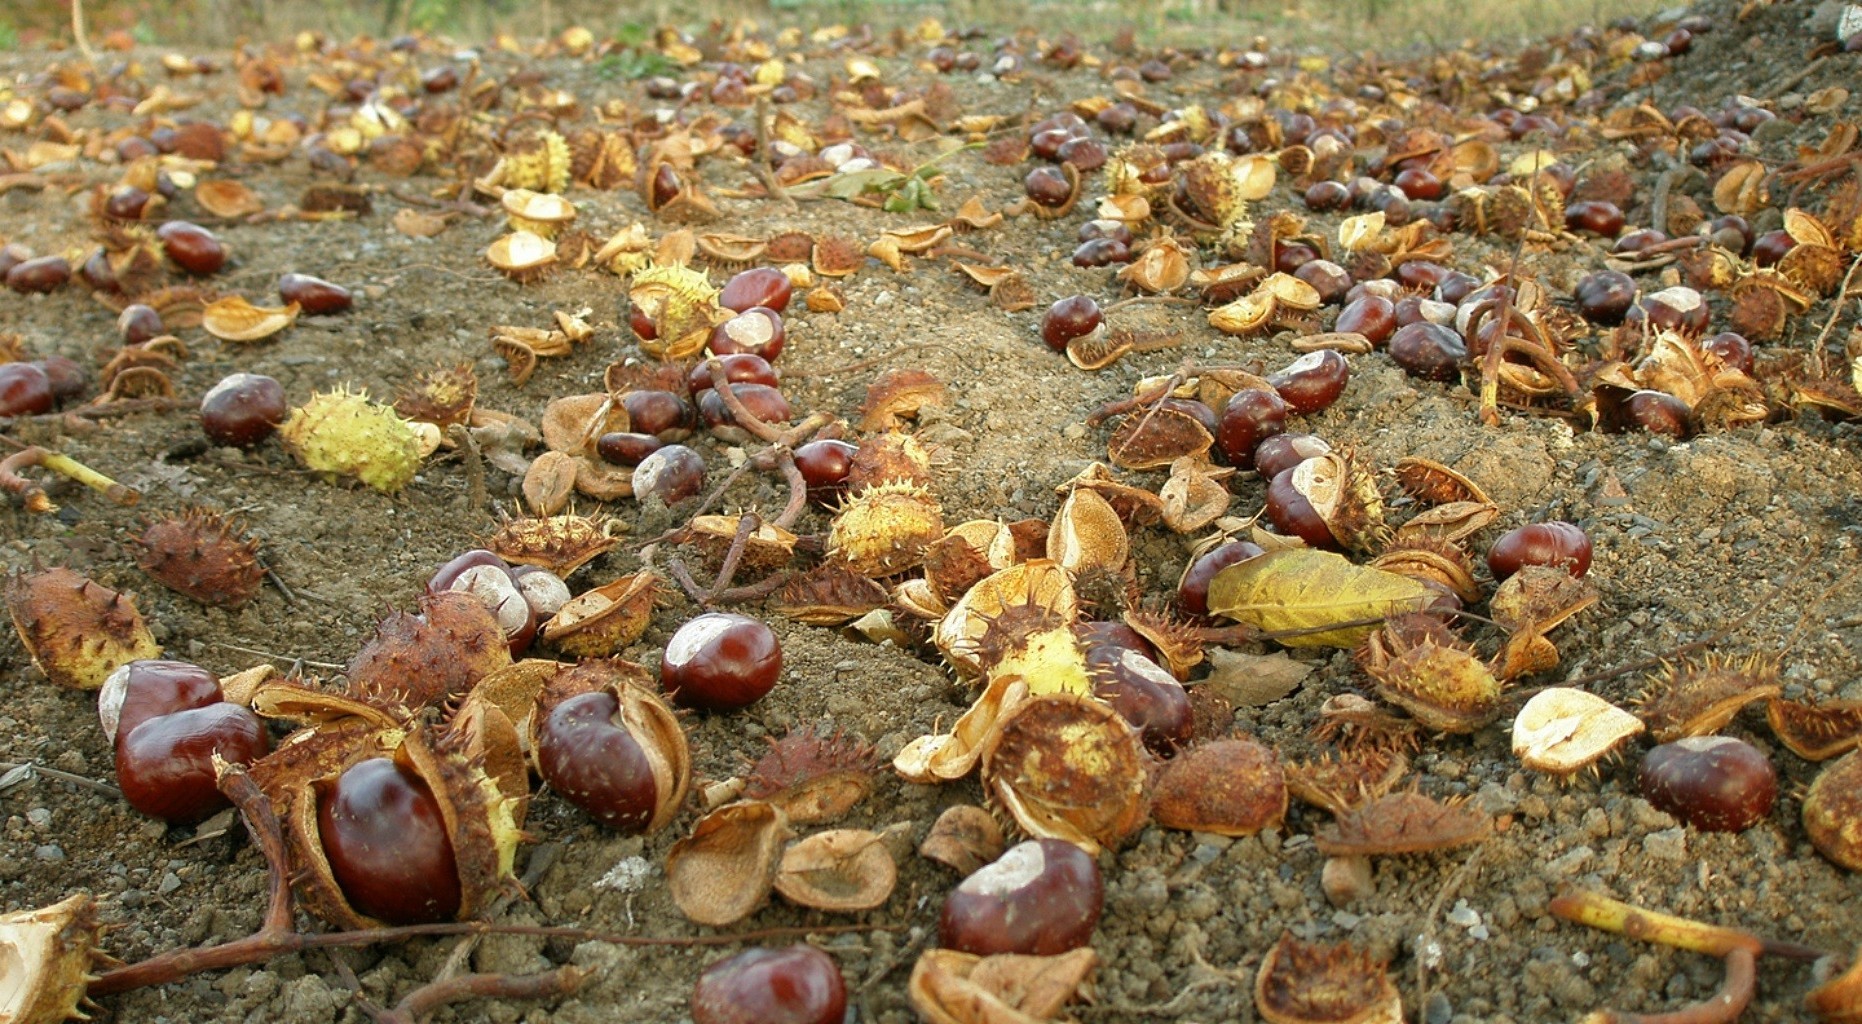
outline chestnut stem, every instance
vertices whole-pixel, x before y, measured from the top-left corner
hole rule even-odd
[[[741,515],[731,544],[722,561],[717,575],[706,594],[706,600],[729,588],[745,552],[750,538],[762,525],[761,518],[754,512],[746,512]]]
[[[61,411],[11,417],[0,417],[0,427],[27,422],[47,422],[72,417],[88,419],[100,419],[145,412],[167,412],[199,404],[195,402],[167,397],[126,399],[102,405],[88,405]]]
[[[1839,319],[1842,311],[1848,300],[1851,284],[1862,264],[1862,253],[1858,253],[1852,260],[1839,288],[1828,319],[1811,346],[1811,359],[1815,374],[1820,377],[1824,374],[1824,356],[1825,346]]]
[[[701,606],[705,605],[709,595],[699,586],[682,559],[675,555],[669,557],[667,564],[668,571],[680,588],[693,603]]]
[[[376,1024],[413,1024],[423,1016],[442,1006],[477,998],[514,999],[545,999],[572,994],[594,973],[592,969],[566,965],[554,970],[528,975],[490,974],[467,974],[428,983],[417,988],[401,999],[393,1009],[365,1008]]]
[[[1794,960],[1813,961],[1827,955],[1824,951],[1797,944],[1763,938],[1741,929],[1712,925],[1684,918],[1641,909],[1590,890],[1579,890],[1558,895],[1547,907],[1554,916],[1601,930],[1676,948],[1720,956],[1740,950],[1756,955],[1770,955]]]
[[[771,197],[778,199],[791,208],[798,207],[796,200],[780,182],[773,170],[770,153],[769,123],[770,115],[767,97],[759,95],[756,100],[754,113],[757,148],[757,158],[753,165],[754,172],[765,187]]]
[[[486,506],[487,494],[482,455],[477,441],[464,424],[455,423],[448,428],[447,435],[460,449],[462,464],[467,474],[469,510],[474,514],[482,512]]]
[[[1738,1018],[1754,997],[1756,985],[1755,955],[1748,949],[1735,949],[1724,954],[1725,976],[1720,990],[1705,1000],[1674,1011],[1654,1014],[1627,1013],[1608,1009],[1594,1012],[1584,1018],[1582,1024],[1730,1024]]]
[[[32,480],[18,475],[19,471],[30,466],[37,466],[56,473],[103,493],[118,505],[133,506],[140,500],[140,493],[70,458],[33,445],[0,460],[0,488],[19,496],[27,511],[35,513],[49,513],[57,511],[58,506],[49,499],[42,487]]]
[[[715,355],[708,358],[706,366],[714,388],[730,413],[736,425],[766,443],[779,443],[783,432],[773,425],[762,420],[747,408],[731,388],[721,358]]]
[[[776,450],[777,465],[783,474],[789,488],[789,498],[784,508],[772,524],[785,530],[792,527],[807,505],[807,482],[795,461],[792,451],[785,447]]]

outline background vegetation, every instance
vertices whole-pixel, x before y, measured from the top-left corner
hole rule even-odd
[[[1088,41],[1108,38],[1117,26],[1132,24],[1148,42],[1205,45],[1210,38],[1244,40],[1262,34],[1283,45],[1302,42],[1353,49],[1410,45],[1451,46],[1469,37],[1504,40],[1538,36],[1626,15],[1644,15],[1674,4],[1674,0],[936,0],[637,0],[618,3],[599,0],[84,0],[95,35],[121,29],[150,44],[228,44],[241,37],[274,39],[300,29],[380,35],[419,30],[478,40],[500,30],[531,38],[577,23],[606,36],[664,23],[700,24],[713,18],[745,16],[779,22],[900,24],[932,16],[949,25],[1063,25]],[[0,49],[69,43],[70,0],[9,0],[0,11]]]

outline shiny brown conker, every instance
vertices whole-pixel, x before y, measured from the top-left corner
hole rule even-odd
[[[1145,745],[1153,751],[1166,756],[1189,741],[1194,731],[1194,716],[1187,692],[1176,678],[1143,653],[1114,642],[1088,645],[1085,661],[1094,682],[1094,696],[1110,705],[1126,722],[1139,731]]]
[[[792,282],[781,270],[770,267],[755,267],[738,273],[727,282],[720,293],[718,301],[722,308],[743,312],[755,307],[764,307],[779,313],[786,310],[792,295]]]
[[[196,275],[212,275],[223,268],[227,258],[225,247],[212,232],[188,221],[168,221],[160,226],[156,233],[169,259],[186,271]]]
[[[1317,291],[1322,303],[1331,304],[1340,302],[1353,284],[1350,274],[1342,266],[1325,259],[1313,259],[1301,265],[1293,271],[1293,276],[1310,285]]]
[[[972,873],[948,895],[940,917],[939,945],[983,956],[997,954],[1054,955],[1087,945],[1098,922],[1103,906],[1103,881],[1094,859],[1075,844],[1055,839],[1038,839],[1016,844],[994,861]]]
[[[1177,602],[1179,609],[1191,616],[1204,616],[1208,614],[1207,602],[1208,588],[1215,575],[1225,568],[1264,553],[1264,549],[1252,542],[1236,540],[1221,544],[1193,560],[1187,567],[1178,585]]]
[[[1024,190],[1029,199],[1041,206],[1056,208],[1065,205],[1072,194],[1072,188],[1067,179],[1061,172],[1051,167],[1037,167],[1029,172],[1024,179]]]
[[[131,304],[123,309],[115,323],[120,336],[126,345],[139,345],[165,332],[165,327],[158,311],[144,304]]]
[[[157,659],[131,661],[111,672],[98,692],[99,721],[106,738],[114,745],[116,740],[150,719],[219,702],[223,696],[219,680],[204,668],[187,662]]]
[[[0,417],[9,417],[40,414],[51,411],[56,400],[50,377],[43,369],[26,362],[0,363]]]
[[[696,411],[681,397],[669,391],[648,389],[628,392],[622,396],[622,404],[627,412],[634,432],[659,437],[663,440],[677,440],[693,427],[697,419]]]
[[[1428,380],[1451,381],[1458,377],[1460,364],[1467,356],[1466,344],[1461,335],[1450,327],[1425,320],[1398,328],[1390,337],[1388,347],[1390,358],[1410,376]]]
[[[1693,433],[1692,412],[1687,403],[1678,397],[1664,392],[1644,389],[1633,392],[1623,401],[1623,411],[1630,422],[1648,432],[1681,440],[1687,439]]]
[[[596,448],[598,456],[609,463],[626,467],[636,467],[650,455],[666,444],[652,434],[633,432],[610,432],[597,437]]]
[[[1342,394],[1350,375],[1349,364],[1342,354],[1332,349],[1320,349],[1303,355],[1267,378],[1291,411],[1303,414],[1320,412],[1336,402]]]
[[[1592,543],[1583,530],[1573,523],[1558,520],[1520,526],[1498,539],[1489,550],[1486,561],[1489,569],[1497,580],[1503,580],[1525,567],[1534,565],[1565,568],[1571,575],[1581,577],[1587,573],[1592,557]]]
[[[729,385],[731,392],[748,412],[764,423],[775,424],[788,422],[792,414],[791,406],[777,388],[756,383],[735,383]],[[698,411],[707,428],[736,425],[735,415],[715,389],[698,394]]]
[[[781,315],[773,309],[756,305],[716,325],[711,332],[707,346],[711,353],[722,356],[733,354],[754,354],[773,364],[781,353],[786,342],[786,329]]]
[[[701,492],[706,482],[706,469],[702,458],[691,448],[678,444],[667,444],[650,454],[636,466],[631,481],[634,495],[638,500],[653,496],[669,506]]]
[[[759,355],[746,352],[739,352],[719,356],[725,379],[728,383],[754,383],[774,387],[778,386],[779,378],[769,361]],[[710,389],[714,386],[708,360],[698,363],[687,376],[688,389],[695,398],[703,391]]]
[[[118,783],[126,801],[141,813],[173,823],[199,822],[230,803],[218,789],[214,756],[233,764],[248,765],[270,750],[264,723],[248,708],[218,700],[201,707],[189,708],[149,718],[119,734],[114,754]]]
[[[1307,433],[1285,433],[1266,438],[1257,444],[1254,455],[1254,468],[1262,479],[1271,480],[1284,470],[1289,469],[1310,458],[1329,453],[1332,449],[1324,440],[1315,435]]]
[[[1397,173],[1393,180],[1393,185],[1412,201],[1430,201],[1440,199],[1444,191],[1444,183],[1433,174],[1423,168],[1408,168]]]
[[[203,432],[216,444],[231,447],[251,447],[271,436],[288,415],[289,410],[282,384],[269,376],[246,373],[236,373],[220,380],[202,399],[200,415]]]
[[[451,920],[461,907],[462,892],[455,854],[439,804],[425,780],[387,757],[369,759],[352,766],[318,794],[318,829],[324,853],[343,895],[357,911],[397,926]]]
[[[1373,344],[1381,344],[1390,338],[1396,329],[1395,308],[1392,300],[1375,294],[1365,294],[1347,303],[1336,320],[1334,329],[1339,332],[1361,334]]]
[[[1702,349],[1720,358],[1728,367],[1749,375],[1754,372],[1754,361],[1751,343],[1741,334],[1729,331],[1713,335],[1702,342]]]
[[[66,258],[60,255],[48,255],[25,260],[16,264],[5,273],[5,284],[12,290],[23,294],[49,293],[63,287],[71,278],[71,267]]]
[[[831,504],[844,492],[857,446],[849,442],[836,439],[818,439],[799,446],[793,452],[794,461],[806,484],[808,497],[818,503]]]
[[[1216,441],[1230,464],[1240,468],[1252,468],[1255,449],[1261,439],[1284,431],[1289,405],[1278,392],[1257,388],[1249,388],[1236,392],[1225,405],[1216,430]]]
[[[1285,535],[1298,537],[1311,547],[1336,551],[1341,547],[1324,518],[1294,483],[1295,468],[1289,468],[1276,475],[1270,483],[1266,497],[1265,510],[1276,531]]]
[[[352,308],[353,296],[349,289],[320,278],[309,275],[294,273],[286,273],[280,277],[278,289],[281,298],[288,303],[296,302],[306,315],[326,315],[346,312]]]
[[[1766,755],[1751,744],[1733,737],[1713,735],[1688,737],[1653,747],[1645,754],[1638,771],[1638,787],[1644,798],[1657,808],[1703,831],[1740,832],[1763,820],[1770,812],[1777,796],[1777,773]]]
[[[621,705],[612,693],[600,691],[579,694],[554,705],[536,733],[536,756],[539,773],[554,791],[604,824],[625,832],[644,832],[656,814],[661,797],[651,761],[635,736],[615,720]]]
[[[1349,189],[1339,181],[1323,180],[1314,183],[1307,188],[1303,197],[1304,204],[1311,210],[1317,212],[1328,212],[1343,209],[1350,203],[1352,198]]]
[[[1587,320],[1595,324],[1610,325],[1620,323],[1637,297],[1638,289],[1633,277],[1619,271],[1601,270],[1587,275],[1580,281],[1574,293],[1579,312]]]
[[[1614,203],[1601,200],[1587,200],[1570,204],[1565,210],[1565,227],[1572,232],[1584,232],[1608,238],[1614,238],[1623,230],[1625,219],[1622,210]]]
[[[705,613],[683,624],[668,642],[661,664],[661,685],[676,705],[716,711],[738,710],[758,701],[777,685],[782,665],[782,650],[773,631],[764,623],[746,616],[728,613]]]
[[[1754,240],[1751,247],[1751,256],[1754,263],[1760,267],[1774,266],[1786,256],[1797,244],[1788,232],[1780,229],[1760,233]]]
[[[1043,341],[1056,352],[1065,352],[1068,342],[1089,334],[1103,323],[1103,313],[1097,301],[1089,295],[1077,294],[1055,301],[1043,316],[1041,330]]]
[[[692,1024],[840,1024],[846,1014],[847,993],[843,976],[831,956],[813,946],[799,944],[781,949],[754,947],[709,965],[699,977],[691,999]]]
[[[1077,267],[1102,267],[1114,263],[1128,263],[1132,259],[1128,243],[1115,238],[1096,238],[1082,242],[1073,252],[1070,258],[1072,264]]]

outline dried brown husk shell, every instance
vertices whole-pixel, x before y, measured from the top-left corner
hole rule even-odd
[[[1596,603],[1599,596],[1594,587],[1560,568],[1544,566],[1528,566],[1504,580],[1489,602],[1492,618],[1510,634],[1503,648],[1494,661],[1496,674],[1503,680],[1555,667],[1558,661],[1557,650],[1544,635],[1560,624]]]
[[[639,640],[650,623],[657,598],[663,591],[658,575],[649,570],[626,576],[578,595],[563,605],[541,629],[541,639],[562,653],[578,658],[603,657],[615,654]]]
[[[1140,470],[1166,467],[1179,458],[1205,456],[1215,440],[1202,422],[1187,412],[1167,405],[1133,412],[1120,421],[1108,441],[1108,459],[1117,467]]]
[[[1402,544],[1421,539],[1453,544],[1466,539],[1481,531],[1498,519],[1501,510],[1496,504],[1458,501],[1439,505],[1426,509],[1406,522],[1396,530],[1395,543]]]
[[[1767,704],[1767,720],[1774,734],[1794,753],[1808,760],[1822,761],[1853,750],[1862,742],[1862,701],[1835,701],[1813,704],[1772,697]]]
[[[754,528],[745,533],[739,557],[739,570],[749,574],[757,574],[786,566],[791,559],[799,537],[782,527],[756,519]],[[695,516],[686,527],[672,537],[676,543],[695,547],[709,563],[720,563],[732,547],[743,523],[741,515],[708,515]]]
[[[1381,554],[1367,563],[1371,567],[1416,579],[1438,583],[1452,592],[1465,604],[1470,605],[1480,601],[1482,590],[1474,575],[1472,558],[1454,543],[1404,537],[1403,530],[1398,530],[1398,540]]]
[[[1289,762],[1285,767],[1284,776],[1289,795],[1338,816],[1388,794],[1406,774],[1409,766],[1407,757],[1402,751],[1389,747],[1363,744],[1352,749],[1310,760]]]
[[[1145,292],[1155,294],[1169,294],[1183,287],[1189,281],[1192,252],[1172,236],[1160,236],[1144,246],[1133,261],[1120,269],[1116,275],[1117,279]]]
[[[196,509],[152,523],[137,540],[139,566],[163,585],[204,604],[235,609],[251,600],[262,586],[265,570],[258,560],[258,545],[236,520],[205,509]]]
[[[1232,467],[1216,467],[1203,459],[1187,457],[1172,462],[1169,478],[1157,494],[1162,503],[1162,519],[1167,527],[1178,533],[1192,533],[1207,527],[1227,513],[1232,497],[1224,482],[1236,472]]]
[[[197,183],[193,191],[194,199],[203,209],[217,217],[229,219],[245,217],[263,210],[263,203],[251,189],[241,183],[227,180],[208,180]]]
[[[772,609],[787,618],[810,625],[825,626],[841,626],[887,604],[888,596],[886,589],[869,578],[834,563],[825,563],[806,572],[793,576],[772,600]]]
[[[932,450],[910,434],[893,430],[863,438],[850,458],[846,486],[849,493],[857,495],[867,488],[889,483],[907,482],[927,487],[932,479]]]
[[[914,368],[893,368],[882,373],[868,386],[865,399],[860,408],[861,417],[858,428],[862,433],[897,429],[903,420],[916,419],[920,410],[926,406],[944,404],[947,394],[944,384],[928,371]]]
[[[522,493],[525,506],[536,515],[553,515],[566,508],[575,490],[578,461],[576,457],[559,451],[546,451],[537,457],[526,471],[522,483]]]
[[[1813,844],[1825,858],[1851,871],[1862,872],[1862,751],[1852,751],[1824,769],[1813,782],[1803,802],[1802,815],[1804,826]]]
[[[256,307],[241,296],[233,295],[209,303],[202,312],[201,326],[210,334],[225,341],[245,342],[261,340],[279,332],[292,325],[302,308],[294,302],[282,307]]]
[[[897,884],[897,869],[882,834],[862,829],[840,829],[819,832],[789,846],[781,856],[774,882],[775,890],[790,902],[810,908],[832,912],[853,913],[875,908],[886,902]]]
[[[769,748],[750,770],[743,789],[744,798],[766,801],[781,810],[793,825],[825,824],[843,817],[872,792],[879,763],[873,746],[839,731],[826,735],[813,726],[790,730],[780,739],[768,739]]]
[[[541,420],[542,439],[550,450],[575,455],[592,452],[596,441],[605,433],[631,431],[631,420],[622,402],[614,396],[602,393],[557,397],[547,405]]]
[[[96,979],[91,970],[108,959],[97,948],[102,929],[94,899],[86,893],[77,893],[51,906],[0,914],[0,992],[5,998],[0,1008],[9,1024],[55,1024],[70,1019],[86,1019],[89,1015],[83,1012],[88,984]]]
[[[1322,853],[1334,856],[1375,855],[1428,852],[1481,841],[1493,831],[1491,818],[1471,808],[1465,800],[1442,803],[1411,790],[1387,795],[1339,816],[1335,821],[1319,828],[1314,834],[1315,844]]]
[[[1367,638],[1358,655],[1361,666],[1375,680],[1380,695],[1404,709],[1428,728],[1447,733],[1470,733],[1497,715],[1501,686],[1486,665],[1438,620],[1425,614],[1411,613],[1390,618],[1383,627]]]
[[[907,986],[913,1008],[929,1024],[1039,1024],[1059,1020],[1066,1003],[1087,983],[1101,960],[1090,946],[1051,956],[1000,954],[983,957],[954,950],[930,949],[920,955]]]
[[[665,868],[672,898],[682,913],[695,923],[718,928],[748,917],[765,902],[773,886],[783,843],[789,834],[788,823],[780,810],[762,801],[739,801],[719,808],[697,820],[692,835],[677,842],[668,853]]]
[[[1573,688],[1551,687],[1536,694],[1519,711],[1512,728],[1512,750],[1529,769],[1557,775],[1568,775],[1597,763],[1645,729],[1642,720],[1594,694]]]
[[[1649,678],[1639,699],[1637,714],[1659,744],[1686,737],[1711,735],[1723,728],[1749,704],[1782,696],[1777,661],[1759,656],[1748,657],[1743,662],[1711,654],[1703,659],[1665,663],[1661,672]]]
[[[1031,837],[1065,839],[1096,855],[1103,848],[1115,848],[1144,824],[1146,813],[1147,760],[1138,733],[1108,706],[1094,699],[1063,692],[1033,696],[999,719],[982,753],[981,776],[985,792]]]
[[[1130,553],[1130,544],[1123,522],[1107,500],[1091,489],[1075,489],[1062,501],[1047,535],[1047,558],[1076,575],[1091,567],[1115,571],[1123,567]]]
[[[1380,549],[1391,534],[1383,519],[1383,503],[1373,475],[1348,454],[1329,452],[1300,462],[1292,471],[1291,484],[1312,506],[1339,544],[1349,550],[1368,551]]]
[[[1076,488],[1088,488],[1096,491],[1111,504],[1122,520],[1129,526],[1149,525],[1159,520],[1162,513],[1162,499],[1151,491],[1118,481],[1104,463],[1094,462],[1074,477],[1057,486],[1056,493],[1065,494]]]
[[[629,734],[638,746],[654,779],[655,809],[651,818],[637,830],[648,835],[667,827],[683,809],[692,783],[692,761],[688,738],[676,712],[655,689],[651,677],[639,666],[617,659],[586,660],[574,668],[556,673],[536,700],[535,712],[530,715],[525,737],[533,758],[538,747],[537,732],[557,705],[571,697],[590,692],[606,692],[616,700],[617,708],[610,721]]]
[[[1257,975],[1254,991],[1256,1009],[1269,1024],[1403,1024],[1400,994],[1386,975],[1384,965],[1347,944],[1327,945],[1303,943],[1286,934],[1266,955]]]
[[[1029,688],[1017,677],[999,676],[991,680],[972,705],[953,723],[949,732],[921,736],[906,744],[893,759],[894,770],[909,783],[930,784],[962,778],[975,768],[981,757],[984,744],[994,735],[998,720],[1029,698]]]
[[[502,236],[492,242],[486,251],[486,259],[496,269],[505,276],[521,283],[537,280],[557,263],[557,248],[555,243],[531,231],[519,230]]]
[[[717,303],[718,292],[703,273],[681,266],[649,266],[635,272],[631,281],[629,295],[631,303],[654,324],[655,339],[640,339],[640,348],[651,357],[665,361],[690,359],[703,349],[714,326],[734,314],[720,309]]]
[[[486,542],[486,547],[510,563],[538,566],[566,579],[577,569],[617,546],[620,541],[608,533],[604,522],[573,514],[516,518],[505,521]]]
[[[345,670],[349,693],[359,697],[381,700],[417,708],[468,692],[479,680],[512,664],[507,640],[493,612],[476,597],[456,590],[420,596],[418,614],[392,612],[377,625],[375,635],[356,653]]]
[[[1862,1021],[1862,948],[1859,948],[1846,970],[1826,981],[1805,996],[1805,1005],[1825,1024],[1857,1024]]]
[[[132,596],[103,586],[65,567],[53,568],[15,576],[9,581],[6,596],[10,617],[25,650],[35,664],[56,686],[95,691],[113,671],[130,661],[159,658],[162,651],[137,610]]]
[[[467,424],[472,422],[478,387],[477,377],[468,363],[422,371],[412,382],[398,391],[394,406],[396,412],[406,419],[434,424],[443,431],[455,424]]]
[[[993,815],[983,808],[972,804],[958,804],[950,807],[940,814],[918,849],[920,855],[949,867],[966,876],[997,859],[1005,848],[1005,840],[1000,826]]]
[[[1164,828],[1229,836],[1247,836],[1280,824],[1288,807],[1288,790],[1280,762],[1273,750],[1249,738],[1213,740],[1180,753],[1163,767],[1153,791],[1152,818]]]
[[[866,488],[847,501],[835,515],[828,537],[828,555],[853,571],[869,577],[890,576],[921,564],[924,550],[943,536],[945,529],[938,503],[927,489],[910,483],[888,483]]]
[[[1078,598],[1067,571],[1052,561],[1039,559],[1002,569],[972,586],[937,625],[933,640],[948,662],[963,676],[977,676],[984,672],[987,652],[982,647],[992,621],[1002,618],[1011,608],[1026,606],[1046,611],[1056,623],[1069,624],[1079,617]]]
[[[1434,461],[1418,457],[1405,457],[1398,460],[1394,467],[1396,479],[1403,490],[1420,501],[1435,505],[1442,505],[1457,502],[1492,503],[1482,489],[1470,479],[1456,471]]]

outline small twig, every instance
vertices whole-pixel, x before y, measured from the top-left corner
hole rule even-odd
[[[1771,87],[1763,94],[1767,100],[1774,99],[1798,85],[1828,62],[1830,56],[1826,55],[1815,59]]]
[[[770,152],[769,123],[769,105],[766,97],[758,95],[754,111],[757,148],[757,158],[753,165],[753,169],[771,197],[776,198],[792,208],[798,207],[796,200],[780,182],[773,171]]]
[[[86,419],[102,419],[147,412],[159,413],[197,406],[199,401],[170,397],[153,397],[137,399],[125,399],[100,405],[86,405],[59,411],[14,417],[0,417],[0,430],[19,423],[50,422],[75,417]]]
[[[448,435],[460,449],[463,466],[467,475],[469,510],[475,515],[486,509],[487,493],[482,455],[476,440],[463,424],[454,424],[449,427]]]
[[[708,605],[713,607],[749,603],[763,599],[779,590],[789,582],[796,574],[792,572],[780,572],[772,575],[759,582],[715,592],[709,596]]]
[[[1650,216],[1650,225],[1653,229],[1667,233],[1667,211],[1670,194],[1680,172],[1676,167],[1670,167],[1663,170],[1658,176],[1653,192]]]
[[[1862,252],[1853,257],[1832,305],[1829,317],[1813,343],[1811,349],[1811,358],[1816,375],[1821,378],[1824,374],[1824,355],[1825,346],[1836,325],[1849,298],[1851,285],[1857,273],[1858,268],[1862,268]]]
[[[413,1024],[424,1015],[448,1004],[481,998],[534,1000],[558,997],[574,993],[595,972],[591,969],[571,965],[532,975],[486,974],[468,974],[430,982],[415,989],[400,1000],[391,1011],[364,1007],[376,1024]]]
[[[710,596],[705,589],[699,586],[680,557],[673,555],[668,558],[667,567],[669,573],[680,588],[693,603],[703,607]]]
[[[77,47],[87,61],[96,61],[96,55],[89,42],[83,5],[83,0],[71,0],[72,6],[72,26]]]
[[[741,514],[730,546],[727,550],[713,583],[706,591],[707,599],[729,588],[748,546],[749,538],[763,525],[760,516],[751,510]]]
[[[1477,867],[1487,848],[1483,846],[1477,848],[1443,884],[1432,900],[1425,917],[1425,923],[1421,938],[1424,944],[1433,945],[1436,940],[1436,924],[1444,905],[1462,885]],[[1416,958],[1415,1005],[1420,1007],[1425,1004],[1429,990],[1428,981],[1428,957],[1419,954]]]
[[[25,767],[29,774],[70,783],[113,799],[122,799],[122,792],[115,787],[80,775],[45,766],[36,762],[0,762],[0,774],[6,774]]]
[[[18,496],[28,512],[49,513],[57,511],[58,506],[50,500],[41,486],[30,479],[17,475],[20,470],[30,466],[37,466],[59,474],[102,493],[119,505],[134,506],[140,499],[140,493],[70,458],[36,446],[29,446],[0,461],[0,488]]]
[[[807,481],[796,463],[792,452],[786,448],[777,448],[775,452],[778,467],[783,474],[790,492],[786,505],[773,522],[774,526],[786,530],[792,527],[806,507],[807,497]]]
[[[319,662],[263,650],[215,641],[209,641],[213,646],[254,655],[276,661],[301,664],[306,666],[334,671],[343,671],[347,666],[334,663]]]

